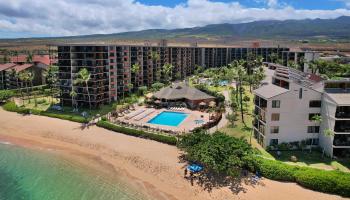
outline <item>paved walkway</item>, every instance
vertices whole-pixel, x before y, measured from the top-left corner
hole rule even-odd
[[[228,90],[226,90],[221,93],[225,96],[225,113],[224,113],[222,118],[218,124],[210,129],[209,128],[209,133],[213,133],[221,128],[225,127],[229,122],[227,118],[226,119],[226,115],[232,113],[232,110],[230,106],[231,103],[230,98],[230,94],[229,96],[230,91]]]

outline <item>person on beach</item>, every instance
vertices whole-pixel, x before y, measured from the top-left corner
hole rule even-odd
[[[187,172],[187,168],[185,168],[184,173],[184,178],[186,178],[187,174],[188,170]]]

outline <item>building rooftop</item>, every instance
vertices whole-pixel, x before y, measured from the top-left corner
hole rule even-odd
[[[324,79],[318,75],[315,74],[302,72],[296,69],[290,68],[291,67],[280,66],[276,66],[274,77],[279,78],[288,79],[292,81],[297,84],[314,89],[319,88],[319,83],[323,81],[324,81]]]
[[[255,94],[263,98],[268,99],[281,94],[288,92],[289,90],[286,89],[272,84],[268,84],[268,85],[263,86],[253,91]]]
[[[7,70],[10,68],[14,67],[16,64],[14,63],[7,63],[3,64],[0,64],[0,71]]]
[[[32,62],[36,63],[37,62],[38,62],[42,63],[46,65],[50,65],[50,56],[48,55],[33,55]],[[23,55],[14,56],[13,55],[10,59],[12,63],[26,63],[27,61],[27,59],[28,55],[27,55],[21,54]]]
[[[21,64],[23,65],[18,64],[16,65],[15,65],[7,69],[8,70],[12,70],[13,68],[16,72],[20,72],[29,68],[33,66],[33,64]]]
[[[328,93],[327,91],[327,95],[335,102],[339,105],[350,105],[350,91],[345,92],[347,93],[341,92],[339,91],[338,93],[333,91],[332,93]]]
[[[186,84],[182,83],[174,83],[173,85],[163,88],[159,91],[154,94],[154,98],[155,97],[159,99],[173,100],[180,99],[196,100],[209,99],[214,99],[215,97],[209,95],[195,88],[187,86]]]

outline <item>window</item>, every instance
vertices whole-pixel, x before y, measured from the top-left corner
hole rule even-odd
[[[273,146],[278,145],[278,139],[271,139],[270,141],[270,145]]]
[[[271,121],[279,121],[280,119],[280,114],[278,113],[272,113],[271,117]]]
[[[312,108],[320,108],[321,106],[321,101],[317,100],[313,100],[309,102],[309,107]]]
[[[114,63],[114,60],[112,59],[110,59],[110,63]]]
[[[309,120],[312,121],[313,120],[314,116],[321,116],[320,113],[310,113],[309,116]]]
[[[320,126],[308,126],[307,132],[310,133],[319,133],[320,129]]]
[[[303,89],[301,87],[299,90],[299,99],[302,99],[302,94],[303,96],[302,92],[303,94]]]
[[[271,134],[278,134],[279,132],[279,127],[277,126],[271,126],[270,131]]]
[[[272,108],[280,108],[280,100],[273,100],[272,103]]]

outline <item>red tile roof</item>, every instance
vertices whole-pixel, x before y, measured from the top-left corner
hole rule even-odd
[[[34,55],[33,58],[33,62],[40,62],[47,65],[50,65],[50,59],[49,55]]]
[[[315,82],[319,82],[323,80],[324,79],[320,76],[315,74],[309,74],[309,79]]]
[[[11,68],[17,64],[14,63],[7,63],[3,64],[0,64],[0,71],[6,70],[10,68]]]
[[[27,60],[27,55],[20,55],[16,56],[12,56],[10,59],[12,63],[20,63],[18,62],[23,63],[27,61],[26,58]]]
[[[35,64],[35,62],[39,62],[47,65],[50,65],[50,56],[48,55],[33,55],[33,59],[32,60]],[[21,54],[23,55],[13,56],[10,58],[11,62],[16,63],[26,63],[27,61],[27,55]]]
[[[16,72],[20,72],[33,66],[33,64],[23,64],[21,65],[16,65],[12,67],[7,69],[8,70],[16,69],[15,70]]]

